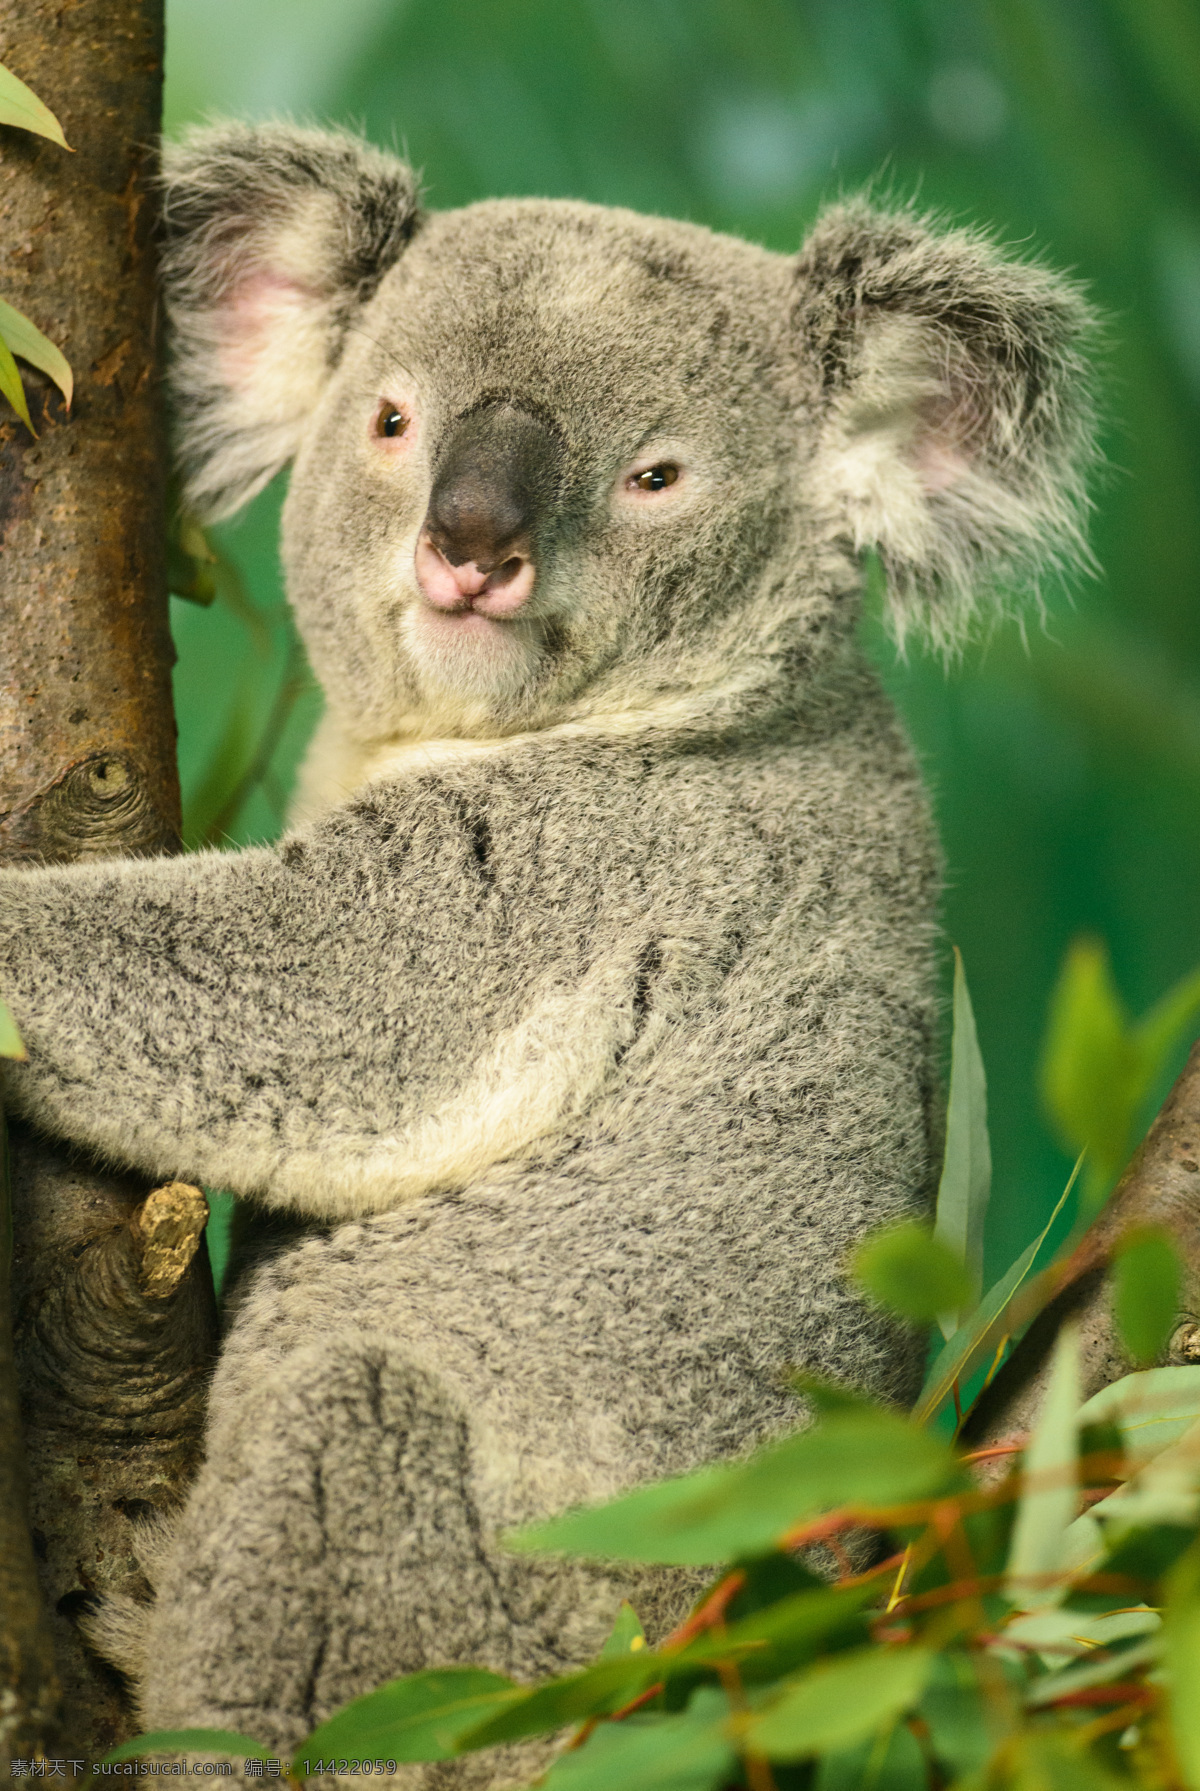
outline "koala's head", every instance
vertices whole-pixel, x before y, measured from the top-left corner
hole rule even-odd
[[[202,516],[227,516],[292,461],[283,543],[290,595],[318,675],[346,727],[366,740],[439,729],[491,733],[576,715],[786,688],[853,626],[860,550],[878,550],[897,632],[918,624],[943,646],[961,639],[981,601],[1076,549],[1090,427],[1079,348],[1089,315],[1073,287],[1039,268],[1005,260],[976,232],[937,232],[908,211],[879,213],[860,201],[829,210],[794,259],[692,226],[574,202],[499,201],[425,215],[407,166],[344,135],[273,126],[200,130],[165,156],[166,280],[188,497]]]

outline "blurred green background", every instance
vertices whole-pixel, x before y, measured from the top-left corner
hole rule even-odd
[[[422,166],[434,207],[505,194],[566,195],[682,216],[792,251],[823,200],[862,184],[973,221],[1081,276],[1107,319],[1103,374],[1107,470],[1097,483],[1094,542],[1101,574],[1054,598],[1046,629],[1007,627],[948,674],[917,651],[901,664],[871,620],[867,637],[923,754],[947,856],[946,931],[964,952],[990,1084],[995,1180],[987,1250],[992,1271],[1006,1267],[1060,1192],[1069,1164],[1038,1111],[1035,1071],[1050,992],[1069,939],[1086,930],[1109,942],[1119,990],[1139,1013],[1200,959],[1200,7],[1186,0],[426,0],[168,0],[167,130],[216,112],[352,123]],[[274,546],[280,491],[271,489],[217,539],[236,571],[209,609],[174,600],[181,763],[190,840],[255,841],[279,832],[295,761],[320,706],[290,637]],[[1183,1046],[1153,1092],[1161,1099]]]

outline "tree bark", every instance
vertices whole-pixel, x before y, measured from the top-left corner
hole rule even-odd
[[[990,1447],[1029,1432],[1036,1418],[1047,1385],[1053,1344],[1063,1320],[1074,1318],[1080,1325],[1082,1393],[1086,1398],[1133,1369],[1118,1340],[1112,1315],[1110,1265],[1117,1245],[1128,1230],[1142,1226],[1161,1226],[1172,1235],[1184,1267],[1183,1307],[1169,1353],[1171,1362],[1200,1360],[1200,1162],[1200,1041],[1110,1199],[1063,1266],[1054,1271],[1054,1293],[973,1410],[962,1435],[969,1449]]]
[[[56,113],[75,154],[15,129],[0,128],[0,291],[65,351],[77,381],[70,417],[48,379],[22,367],[36,440],[0,402],[0,862],[64,862],[84,856],[177,850],[179,819],[165,565],[164,422],[157,363],[153,169],[161,112],[163,0],[0,0],[0,59]],[[197,1190],[163,1190],[146,1203],[146,1182],[101,1172],[13,1126],[14,1351],[22,1395],[33,1547],[21,1519],[10,1357],[0,1334],[0,1485],[13,1491],[0,1510],[0,1708],[17,1712],[0,1753],[98,1752],[129,1732],[130,1714],[120,1681],[82,1648],[72,1618],[105,1590],[144,1591],[133,1550],[135,1519],[176,1500],[198,1454],[204,1376],[216,1328],[202,1232],[205,1209]],[[37,1554],[63,1696],[55,1727],[55,1692],[28,1566]]]

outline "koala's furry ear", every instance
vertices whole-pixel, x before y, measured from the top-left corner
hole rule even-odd
[[[172,370],[187,502],[205,519],[225,517],[255,494],[295,454],[304,424],[337,360],[348,324],[408,243],[420,218],[416,177],[404,163],[347,134],[281,125],[222,124],[193,130],[180,144],[163,146],[163,282],[174,339]]]
[[[884,213],[861,201],[839,205],[822,216],[798,257],[796,323],[820,384],[823,428],[816,474],[820,496],[845,523],[858,548],[875,547],[885,570],[892,627],[901,644],[914,627],[945,651],[961,645],[984,606],[1002,609],[1013,588],[1045,568],[1085,561],[1086,474],[1094,455],[1094,424],[1084,351],[1095,323],[1074,284],[1037,266],[1006,260],[985,236],[969,229],[939,230],[908,210]]]

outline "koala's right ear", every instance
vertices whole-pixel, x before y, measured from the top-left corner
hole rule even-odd
[[[205,520],[225,517],[253,496],[296,453],[304,424],[337,360],[349,323],[410,240],[420,216],[417,181],[409,166],[347,134],[290,127],[226,124],[194,130],[180,144],[163,146],[164,289],[175,341],[172,370],[187,502]]]

